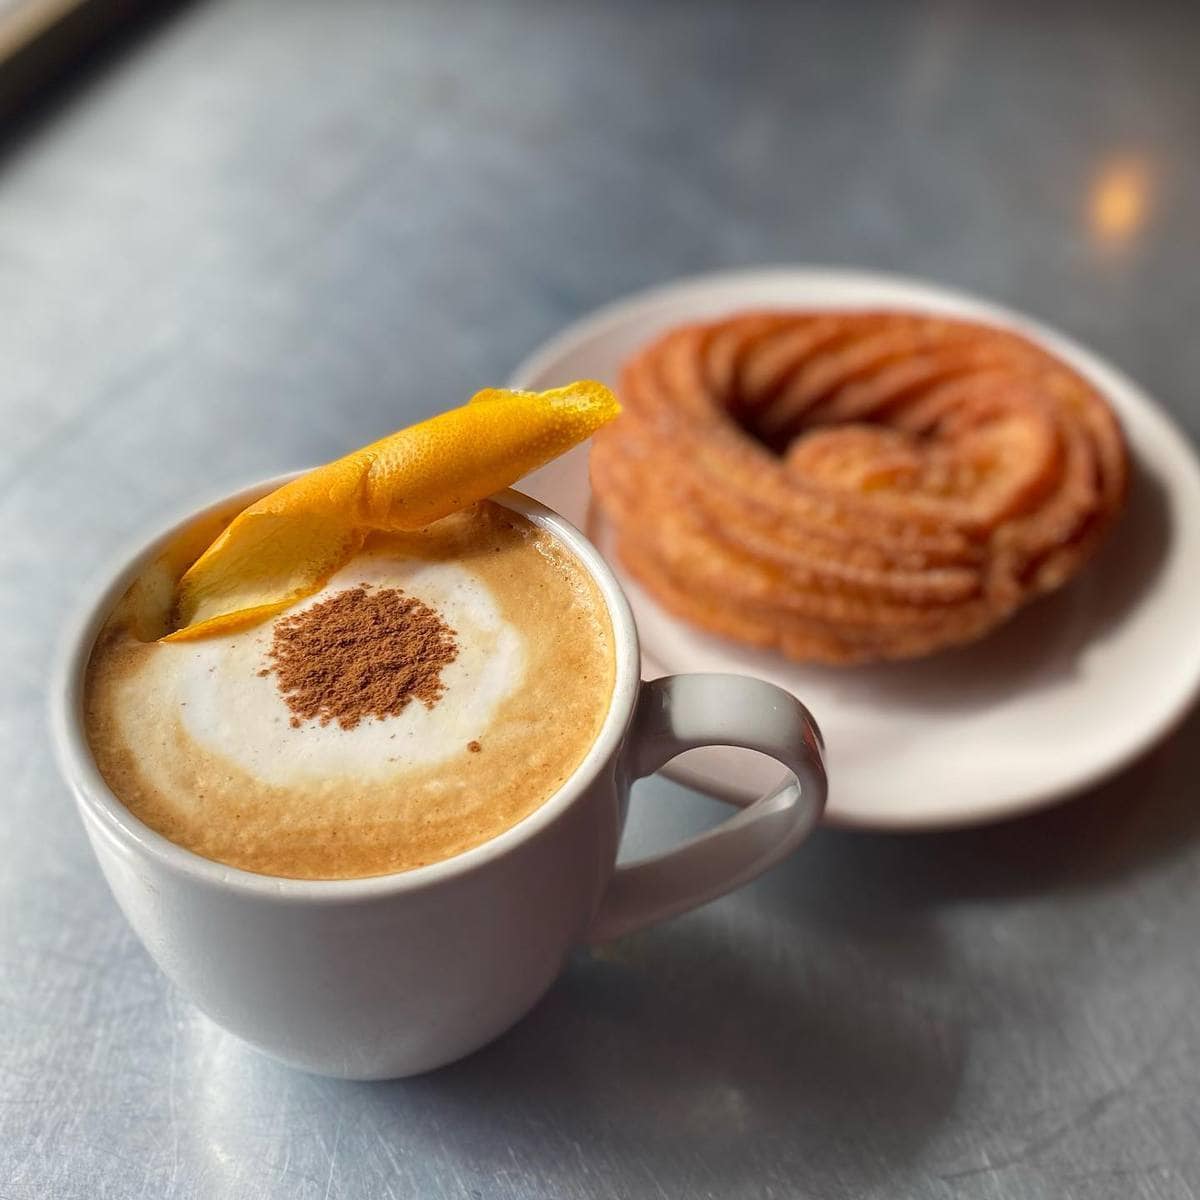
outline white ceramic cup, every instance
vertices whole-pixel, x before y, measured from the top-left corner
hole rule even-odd
[[[87,833],[105,876],[126,917],[166,975],[218,1024],[277,1059],[320,1074],[359,1079],[399,1077],[426,1071],[465,1055],[496,1037],[529,1011],[557,976],[573,944],[611,939],[702,904],[754,878],[793,851],[817,824],[827,795],[820,734],[807,709],[790,694],[762,681],[734,675],[681,675],[640,682],[638,636],[626,599],[598,551],[566,520],[516,492],[496,498],[566,544],[591,573],[607,604],[615,638],[616,671],[610,710],[592,747],[568,781],[533,813],[494,839],[445,861],[389,876],[329,881],[266,877],[207,860],[166,840],[132,815],[107,786],[90,755],[82,718],[83,677],[94,639],[109,611],[141,569],[186,521],[144,547],[120,567],[68,635],[52,693],[52,721],[61,770],[74,792]],[[749,748],[774,757],[795,775],[793,781],[668,853],[636,864],[615,866],[631,785],[687,749],[714,744]],[[234,499],[245,505],[285,480],[255,486]]]

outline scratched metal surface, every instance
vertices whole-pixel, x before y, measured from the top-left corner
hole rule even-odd
[[[52,764],[42,722],[47,659],[64,611],[117,546],[160,515],[216,488],[328,457],[500,379],[534,344],[589,307],[682,272],[797,259],[906,270],[979,291],[1059,324],[1138,376],[1197,435],[1200,367],[1200,82],[1196,7],[957,4],[720,7],[709,4],[326,4],[228,0],[184,8],[3,149],[0,168],[0,770],[5,782],[0,869],[0,1198],[85,1197],[760,1197],[1179,1198],[1200,1190],[1200,937],[1200,721],[1101,791],[1059,810],[990,831],[906,838],[822,834],[789,865],[734,897],[572,964],[543,1005],[499,1044],[439,1074],[406,1083],[355,1085],[304,1077],[246,1051],[170,992],[115,911]],[[711,821],[715,806],[661,783],[643,789],[630,838],[637,850]]]

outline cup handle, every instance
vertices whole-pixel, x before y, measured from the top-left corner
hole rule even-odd
[[[589,943],[603,942],[696,907],[742,885],[783,859],[805,840],[823,813],[827,792],[821,733],[807,708],[790,693],[764,681],[744,676],[706,673],[669,676],[642,684],[622,763],[624,785],[651,774],[685,750],[712,745],[740,747],[763,752],[786,766],[796,778],[731,817],[714,829],[693,838],[672,851],[616,869],[586,938]]]

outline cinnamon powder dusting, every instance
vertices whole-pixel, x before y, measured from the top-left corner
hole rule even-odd
[[[344,729],[354,729],[365,717],[383,718],[401,713],[414,699],[432,709],[444,692],[440,671],[458,656],[455,631],[446,625],[435,610],[395,588],[372,589],[365,584],[346,590],[276,623],[267,671],[276,674],[279,689],[292,713],[292,726],[317,718],[322,725],[335,721]]]

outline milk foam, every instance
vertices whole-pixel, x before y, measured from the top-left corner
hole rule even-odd
[[[405,870],[449,857],[495,836],[536,809],[566,781],[595,739],[611,701],[614,667],[612,632],[603,598],[585,570],[552,536],[510,511],[487,502],[415,533],[379,536],[321,591],[275,619],[231,634],[172,644],[151,640],[167,627],[171,586],[152,563],[114,610],[92,653],[85,699],[89,741],[103,776],[129,809],[154,830],[205,857],[261,873],[304,878],[346,878]],[[276,621],[359,585],[396,589],[432,608],[455,633],[457,656],[440,671],[443,693],[431,709],[417,699],[387,718],[365,717],[354,729],[295,718],[269,668]]]
[[[273,674],[263,675],[274,624],[198,642],[166,645],[150,661],[137,683],[146,703],[177,713],[188,735],[199,745],[222,756],[262,783],[288,787],[330,780],[380,781],[442,762],[460,753],[468,742],[485,735],[492,713],[522,685],[525,657],[523,635],[505,621],[486,583],[460,563],[396,559],[375,554],[359,556],[317,594],[290,609],[286,615],[302,611],[343,590],[365,583],[379,588],[399,588],[433,608],[456,633],[458,657],[440,673],[445,693],[432,709],[414,700],[400,714],[383,719],[368,717],[353,729],[308,720],[296,727]],[[142,755],[142,768],[153,775],[154,755]]]

